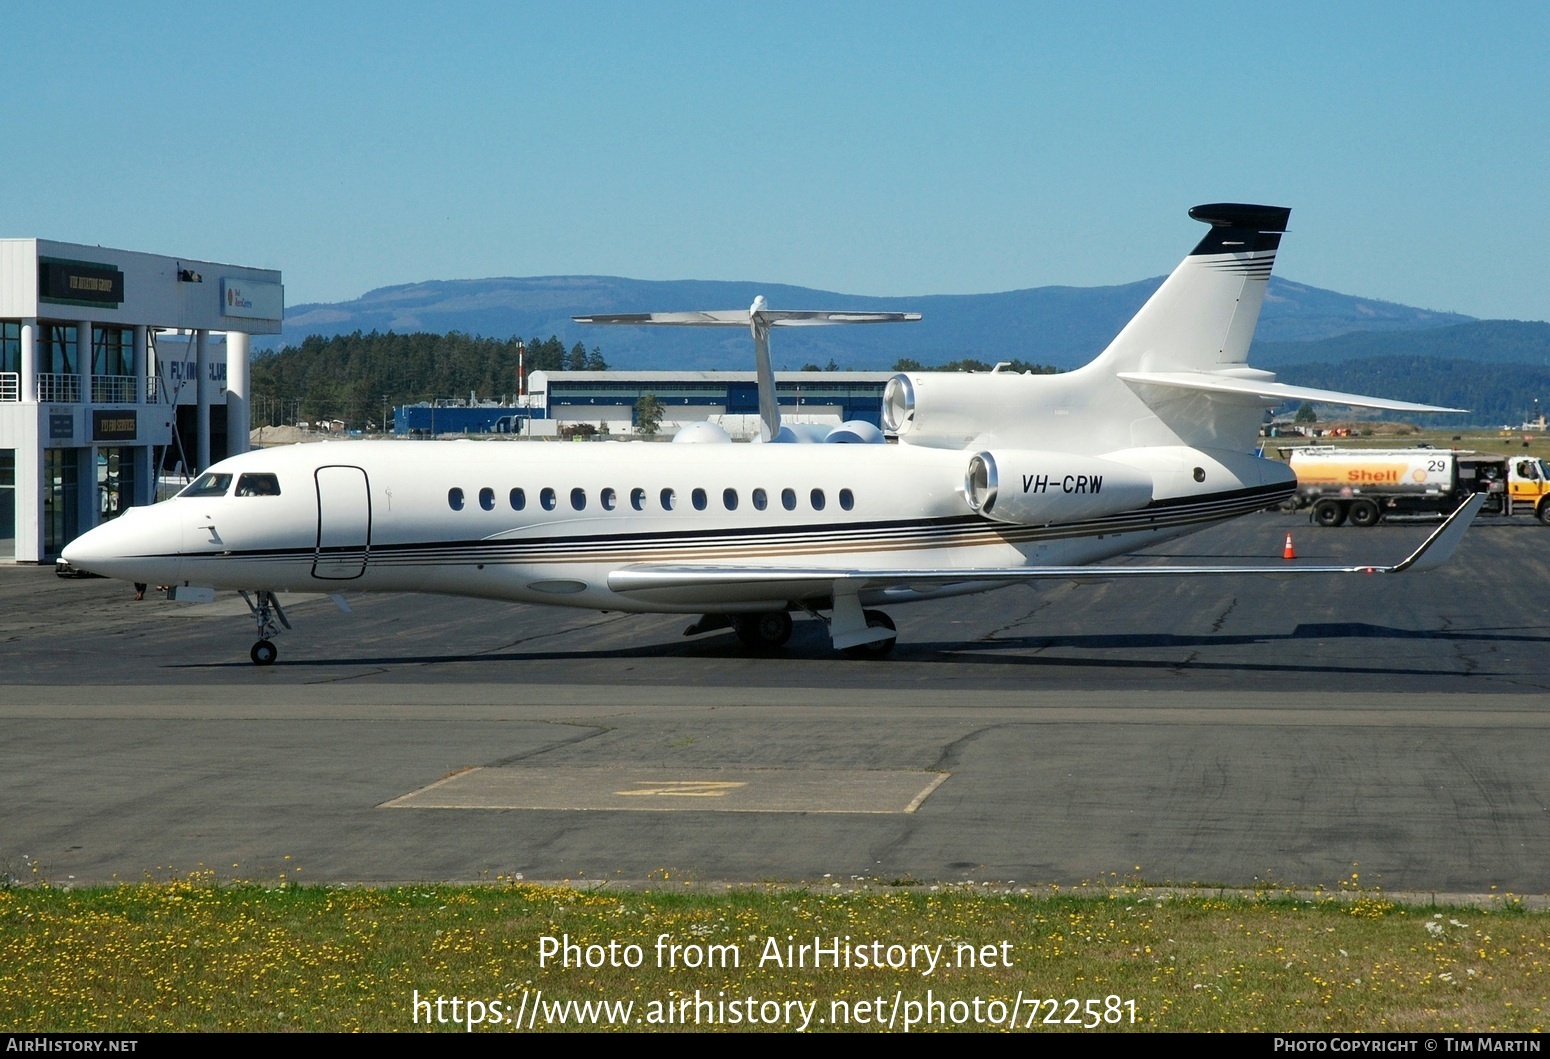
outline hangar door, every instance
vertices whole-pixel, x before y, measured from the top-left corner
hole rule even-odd
[[[361,468],[349,466],[326,466],[317,469],[315,475],[318,503],[318,531],[313,577],[325,580],[347,580],[361,577],[365,570],[370,544],[371,522],[370,497],[366,472]]]

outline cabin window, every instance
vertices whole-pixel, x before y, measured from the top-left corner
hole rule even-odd
[[[631,505],[634,510],[639,511],[643,511],[646,503],[646,492],[643,488],[637,487],[632,489],[631,494]]]
[[[814,511],[822,511],[826,505],[825,496],[823,490],[815,488],[810,492],[810,503]]]
[[[495,504],[495,496],[493,488],[485,487],[480,490],[479,499],[481,507],[486,511],[493,511]]]
[[[704,511],[707,506],[707,496],[706,491],[702,488],[695,488],[692,492],[691,496],[693,507],[698,511]]]
[[[541,490],[540,497],[540,503],[543,509],[547,511],[554,511],[557,505],[556,491],[551,487],[545,487]]]
[[[738,495],[736,490],[731,488],[726,488],[723,492],[723,504],[726,510],[733,511],[737,509],[739,501]]]
[[[842,509],[846,511],[852,510],[854,506],[854,499],[852,491],[847,488],[841,490],[839,494],[839,502]]]
[[[225,495],[231,485],[233,476],[229,474],[206,473],[198,478],[178,495],[182,497],[212,497]]]
[[[674,509],[676,501],[676,496],[674,490],[670,488],[665,488],[661,490],[660,499],[663,510],[670,511]]]
[[[242,475],[238,478],[236,496],[278,496],[281,492],[277,476],[273,474],[248,473]]]
[[[584,510],[587,502],[585,490],[579,487],[571,489],[570,498],[570,502],[573,509],[577,511]]]
[[[449,490],[448,495],[448,499],[449,507],[455,511],[461,511],[465,505],[464,492],[461,488],[454,487]]]
[[[612,488],[604,488],[600,493],[600,503],[604,510],[611,511],[615,509],[616,505],[616,491]]]
[[[762,511],[767,508],[767,495],[765,490],[761,488],[755,488],[752,493],[752,504],[756,510]]]
[[[521,487],[511,489],[509,497],[510,508],[515,511],[520,511],[524,509],[526,504],[525,492]]]
[[[781,495],[781,499],[782,505],[786,510],[791,511],[795,510],[797,501],[795,491],[790,488],[783,488]]]

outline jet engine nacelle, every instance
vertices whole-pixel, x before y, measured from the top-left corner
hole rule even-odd
[[[1110,460],[1067,453],[1031,450],[986,450],[971,456],[965,475],[965,494],[971,508],[987,517],[1007,523],[1039,525],[1080,521],[1144,507],[1153,497],[1153,480],[1149,472]]]
[[[988,431],[998,431],[1026,420],[1030,408],[1036,408],[1053,387],[1060,387],[1066,379],[1059,375],[1034,375],[1003,372],[981,373],[931,372],[894,375],[885,386],[882,413],[883,426],[909,443],[954,447],[964,446]]]

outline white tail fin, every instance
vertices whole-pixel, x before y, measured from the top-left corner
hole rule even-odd
[[[1281,207],[1225,203],[1194,206],[1189,215],[1213,227],[1119,334],[1096,361],[1109,371],[1210,371],[1244,365],[1281,236],[1286,230],[1290,209]]]

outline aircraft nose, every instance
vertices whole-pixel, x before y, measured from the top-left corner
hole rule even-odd
[[[94,573],[104,573],[98,566],[114,557],[109,545],[109,534],[105,532],[111,525],[105,525],[94,528],[67,544],[61,552],[61,558],[77,569]]]
[[[65,546],[60,555],[73,568],[100,575],[134,581],[169,583],[176,582],[180,540],[157,532],[161,520],[152,515],[148,510],[131,508],[118,518],[88,531]]]

